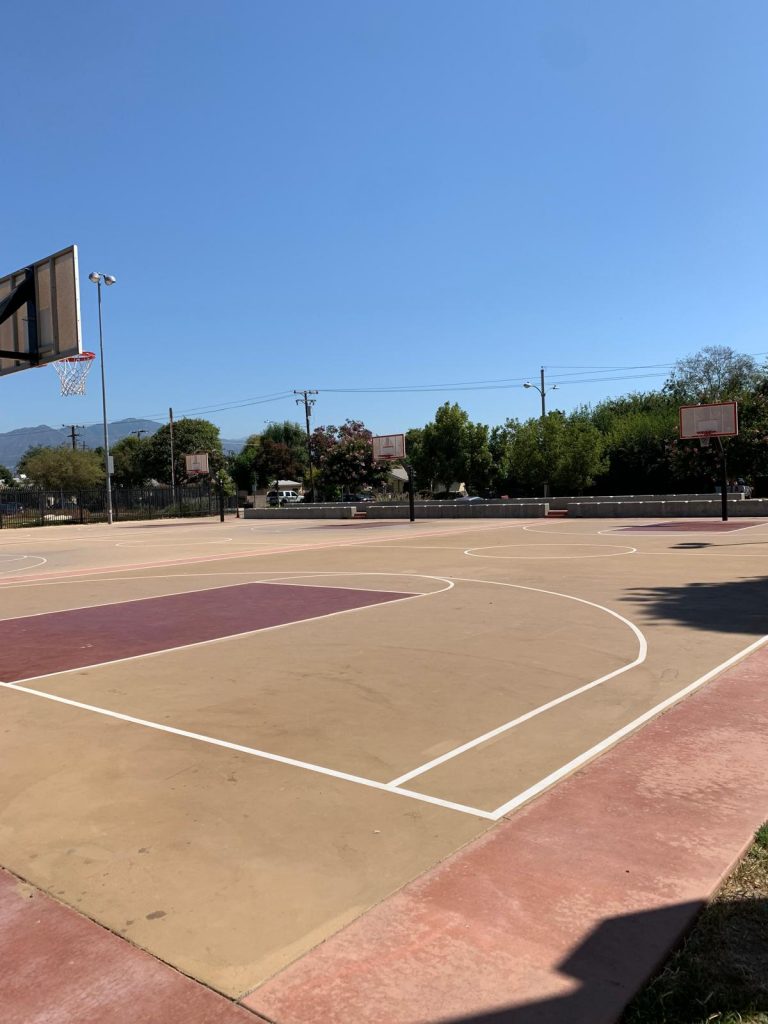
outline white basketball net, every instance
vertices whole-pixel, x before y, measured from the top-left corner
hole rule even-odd
[[[86,381],[90,370],[94,362],[95,358],[93,353],[85,353],[56,361],[53,364],[60,381],[60,392],[62,396],[81,396],[86,394]]]

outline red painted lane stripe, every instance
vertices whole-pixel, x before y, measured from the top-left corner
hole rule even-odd
[[[335,588],[255,583],[186,594],[181,594],[0,621],[0,679],[10,682],[169,649],[308,619],[336,612],[371,606],[415,596],[411,594]]]

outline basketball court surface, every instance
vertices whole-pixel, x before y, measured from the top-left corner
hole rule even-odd
[[[0,776],[0,865],[176,968],[231,998],[241,997],[401,888],[519,810],[761,645],[768,630],[768,586],[760,567],[768,550],[768,522],[687,522],[451,521],[334,524],[205,520],[17,530],[0,533],[0,691],[4,772]]]

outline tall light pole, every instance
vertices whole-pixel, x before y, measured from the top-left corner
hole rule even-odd
[[[110,467],[108,427],[106,396],[105,369],[104,363],[101,289],[102,281],[108,287],[117,282],[114,276],[93,272],[89,274],[89,280],[97,285],[98,298],[99,344],[101,371],[102,405],[103,415],[104,459],[106,481],[106,503],[107,521],[110,526],[113,522],[113,512]]]
[[[548,391],[545,384],[545,369],[542,365],[540,369],[540,386],[529,382],[524,382],[523,387],[527,389],[532,388],[540,393],[541,401],[541,417],[542,439],[542,449],[544,444],[544,423],[546,416],[546,395]],[[545,498],[549,496],[549,484],[546,479],[543,484]],[[548,390],[551,391],[558,389],[559,385],[555,384]]]

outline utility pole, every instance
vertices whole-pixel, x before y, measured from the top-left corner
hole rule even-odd
[[[540,393],[541,406],[541,439],[542,447],[544,444],[544,436],[546,413],[546,399],[547,389],[545,383],[545,369],[542,365],[540,369],[540,387],[527,381],[522,386],[527,389],[532,388]],[[549,484],[546,480],[543,485],[544,495],[545,499],[549,496]],[[559,387],[555,383],[549,390],[555,390]]]
[[[149,432],[145,429],[136,429],[138,430],[130,431],[131,435],[135,435],[140,441],[142,434]]]
[[[315,497],[314,469],[312,458],[310,424],[311,408],[315,403],[315,399],[308,397],[311,395],[316,395],[320,392],[316,390],[295,390],[292,392],[300,397],[295,400],[297,405],[304,404],[305,415],[310,481],[310,500],[314,503]]]
[[[85,429],[83,425],[63,425],[63,428],[69,431],[72,447],[73,450],[77,450],[77,440],[80,435],[78,430]]]

